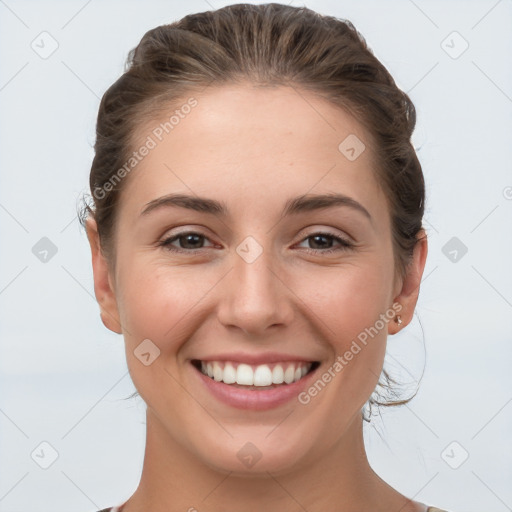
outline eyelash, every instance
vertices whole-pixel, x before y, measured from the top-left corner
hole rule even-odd
[[[329,238],[341,244],[337,248],[319,249],[303,248],[309,253],[316,254],[321,253],[326,254],[353,249],[354,245],[350,242],[340,237],[329,232],[316,232],[301,240],[301,242],[313,237],[318,236]],[[159,242],[158,245],[171,252],[180,253],[195,254],[205,248],[191,249],[184,249],[171,246],[171,243],[182,237],[189,235],[197,235],[207,240],[209,239],[204,235],[198,232],[190,231],[186,231],[172,236]]]

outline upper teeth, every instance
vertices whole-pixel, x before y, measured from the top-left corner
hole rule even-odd
[[[251,365],[240,363],[212,361],[201,362],[201,370],[203,374],[207,375],[217,381],[221,381],[227,384],[235,384],[253,386],[269,386],[273,384],[280,384],[284,383],[289,384],[297,381],[305,375],[311,367],[313,363],[296,362],[280,363],[269,365],[265,364],[257,365]]]

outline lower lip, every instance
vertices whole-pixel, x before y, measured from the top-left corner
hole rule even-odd
[[[255,389],[244,389],[217,381],[205,375],[193,365],[192,366],[194,371],[212,394],[220,401],[233,407],[242,409],[259,410],[266,410],[277,407],[288,402],[299,395],[309,384],[318,368],[307,374],[299,380],[290,384],[283,384],[271,389],[253,390]]]

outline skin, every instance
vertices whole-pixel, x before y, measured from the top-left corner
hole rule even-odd
[[[105,327],[124,336],[127,362],[134,384],[147,405],[147,438],[143,471],[139,487],[123,508],[123,512],[160,512],[196,510],[212,512],[285,511],[426,511],[425,505],[408,499],[383,481],[369,466],[364,446],[361,409],[376,386],[383,365],[387,338],[411,322],[427,255],[427,238],[418,241],[406,277],[401,280],[394,266],[390,218],[386,198],[374,175],[370,137],[354,117],[311,93],[288,87],[256,88],[248,83],[213,88],[196,97],[199,103],[140,163],[124,181],[115,234],[116,262],[103,257],[94,220],[87,220],[87,234],[91,245],[95,292]],[[243,411],[217,401],[205,390],[189,360],[223,352],[282,352],[299,355],[322,362],[317,374],[322,375],[360,334],[396,303],[402,304],[400,327],[391,320],[307,406],[294,399],[279,407],[264,411]],[[372,220],[347,205],[280,218],[283,204],[293,196],[334,192],[348,195],[367,208]],[[147,202],[174,191],[224,201],[230,214],[224,218],[171,206],[140,216]],[[175,240],[172,245],[185,251],[198,246],[196,255],[171,252],[157,243],[187,229],[206,236],[187,246],[187,240]],[[349,161],[337,148],[349,134],[355,134],[367,147],[355,161]],[[256,260],[249,264],[235,250],[247,236],[252,236],[264,250]],[[150,339],[161,351],[152,364],[145,366],[133,353],[143,339]],[[314,233],[327,231],[356,242],[353,248],[326,254],[321,251],[341,246],[330,237],[315,244]],[[243,466],[236,453],[249,441],[255,445],[263,457],[251,468]],[[143,141],[160,120],[140,128],[139,138]]]

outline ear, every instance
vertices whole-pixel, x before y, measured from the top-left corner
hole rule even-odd
[[[122,332],[114,289],[112,285],[112,281],[106,259],[101,251],[100,241],[96,221],[89,217],[86,221],[86,230],[92,254],[92,262],[94,281],[94,289],[96,298],[100,307],[100,314],[103,324],[110,330],[121,335]]]
[[[402,306],[401,310],[397,312],[397,316],[400,315],[402,322],[399,326],[393,319],[388,324],[388,334],[395,334],[410,323],[412,319],[418,298],[421,281],[426,261],[428,250],[428,243],[425,231],[421,229],[417,236],[417,242],[413,251],[413,255],[401,284],[393,302],[398,303]]]

